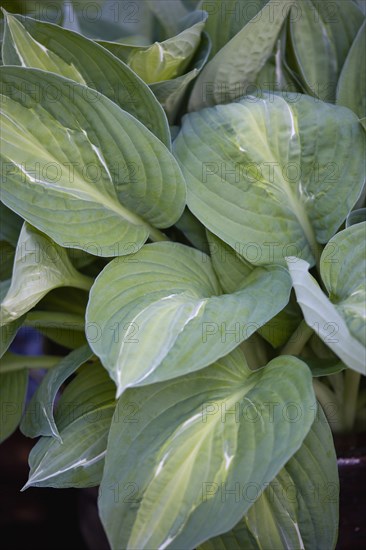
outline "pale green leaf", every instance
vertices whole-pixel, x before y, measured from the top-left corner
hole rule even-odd
[[[332,268],[326,267],[322,270],[326,279],[333,303],[322,291],[316,281],[308,272],[309,264],[303,260],[296,258],[291,258],[288,265],[297,297],[297,301],[301,308],[306,322],[311,327],[316,328],[318,335],[335,354],[349,367],[361,373],[366,374],[366,350],[364,345],[365,335],[364,329],[365,321],[365,309],[364,298],[365,294],[364,279],[356,281],[353,275],[349,283],[344,281],[344,276],[341,271],[337,273],[337,268],[334,268],[334,263]],[[341,264],[350,278],[352,274],[348,269],[347,261],[352,262],[355,268],[357,264],[356,255],[360,248],[356,246],[356,254],[352,255],[352,248],[349,252],[346,262]],[[332,240],[323,253],[323,267],[328,254],[333,254]],[[358,267],[354,276],[359,275]],[[348,229],[357,228],[359,224]]]
[[[256,0],[254,3],[253,0],[202,0],[200,7],[209,14],[208,21],[206,25],[206,29],[209,34],[213,44],[212,54],[214,55],[221,49],[244,27],[253,19],[257,16],[260,11],[268,2],[268,0]],[[267,25],[274,20],[268,19],[267,18]]]
[[[46,374],[30,402],[21,423],[21,430],[27,437],[52,436],[62,442],[53,414],[53,410],[57,394],[62,384],[83,364],[91,358],[93,355],[88,345],[71,352]]]
[[[194,548],[200,543],[233,527],[248,510],[252,503],[227,491],[233,491],[241,495],[248,483],[256,484],[261,492],[300,447],[314,420],[313,404],[315,400],[312,388],[310,371],[302,362],[290,357],[281,357],[270,362],[265,368],[250,372],[241,353],[237,350],[206,369],[178,379],[128,391],[120,398],[116,410],[116,420],[128,402],[132,401],[142,406],[138,423],[134,426],[118,422],[112,422],[99,501],[99,512],[112,548],[146,549],[167,547],[173,549]],[[132,499],[124,498],[122,492],[130,485],[137,487]],[[284,420],[284,416],[296,404],[289,415],[297,421]],[[113,498],[113,488],[119,490],[119,499]]]
[[[207,16],[204,12],[197,12],[201,15],[198,17],[199,21],[179,34],[160,43],[156,42],[152,45],[148,47],[131,47],[126,63],[148,84],[173,79],[183,74],[189,65],[198,47],[201,40],[201,33],[204,27]]]
[[[59,402],[55,415],[56,424],[61,440],[51,437],[41,437],[32,450],[29,457],[30,472],[28,481],[24,488],[31,486],[54,487],[83,487],[96,485],[100,482],[104,461],[108,433],[115,406],[114,397],[114,387],[104,370],[99,364],[90,364],[79,370],[76,377],[66,388]]]
[[[345,229],[333,237],[324,249],[321,260],[321,276],[332,303],[346,321],[350,332],[366,347],[366,282],[365,278],[366,268],[365,242],[366,236],[366,222],[362,222]]]
[[[191,83],[200,73],[207,61],[210,50],[210,43],[207,34],[203,32],[201,43],[191,64],[192,68],[185,74],[174,79],[152,84],[149,86],[163,107],[170,123],[174,123],[179,112],[185,99],[186,93]]]
[[[186,115],[183,119],[182,130],[174,142],[175,153],[185,176],[188,188],[187,203],[190,210],[205,226],[253,265],[285,264],[285,257],[293,255],[304,258],[313,266],[319,255],[319,243],[326,243],[342,224],[361,193],[365,177],[363,155],[365,148],[365,134],[356,116],[348,109],[316,101],[307,96],[289,94],[285,96],[265,94],[263,98],[248,97],[229,105],[222,105]]]
[[[175,223],[183,211],[185,200],[185,183],[176,161],[166,147],[136,119],[96,91],[56,75],[35,69],[12,67],[0,67],[3,94],[2,155],[6,175],[2,188],[2,201],[62,246],[82,249],[95,255],[106,256],[124,255],[131,252],[131,242],[137,251],[149,236],[158,240],[166,238],[154,227],[167,227]]]
[[[89,338],[89,344],[117,384],[117,395],[121,394],[127,387],[147,384],[176,377],[203,368],[231,351],[280,311],[288,302],[290,291],[290,283],[287,272],[280,267],[268,269],[258,268],[251,273],[234,294],[223,294],[211,264],[210,258],[202,252],[178,243],[155,243],[144,247],[133,256],[134,263],[124,264],[117,259],[110,262],[97,279],[91,290],[86,316],[87,324],[98,323],[100,330],[100,338]]]
[[[19,371],[4,373],[1,374],[0,393],[0,408],[1,412],[0,433],[0,443],[8,437],[14,432],[18,425],[22,416],[27,387],[28,375],[27,370],[19,370]]]
[[[84,289],[91,287],[89,279],[75,270],[68,257],[66,250],[55,243],[48,237],[25,222],[20,234],[16,250],[13,271],[10,288],[1,302],[0,311],[1,316],[0,324],[4,325],[20,317],[31,309],[52,289],[62,286],[73,286]]]
[[[247,89],[254,84],[260,71],[272,53],[282,26],[286,18],[293,0],[271,0],[256,16],[221,49],[202,71],[195,83],[190,99],[188,108],[191,112],[205,107],[229,102],[248,93]]]
[[[165,114],[149,89],[137,75],[122,62],[116,58],[99,45],[77,33],[63,29],[55,25],[38,21],[25,17],[6,14],[7,30],[4,41],[4,60],[6,64],[37,68],[53,72],[95,89],[106,96],[138,119],[146,126],[170,148],[170,136]]]
[[[365,21],[358,33],[350,50],[347,58],[345,62],[338,82],[337,91],[337,103],[351,109],[357,114],[360,119],[365,119],[366,115],[366,69],[365,65],[362,61],[366,47],[366,23]],[[366,125],[366,119],[362,122]]]
[[[214,270],[224,291],[228,293],[235,292],[255,268],[233,249],[208,230],[207,235],[210,249],[210,253]],[[301,311],[297,305],[293,295],[290,300],[283,310],[276,315],[264,325],[258,329],[259,333],[275,348],[285,344],[302,320]]]
[[[223,550],[300,549],[329,550],[335,548],[338,526],[339,486],[337,463],[331,431],[320,405],[317,417],[301,447],[251,507],[248,513],[231,531],[209,541],[200,546],[198,550]],[[247,489],[246,497],[253,502],[259,489],[253,485]]]
[[[291,66],[298,74],[304,87],[305,92],[326,101],[334,101],[335,97],[338,78],[352,42],[362,22],[363,17],[358,8],[351,2],[343,0],[336,0],[331,3],[314,0],[300,0],[292,9],[290,17],[290,29],[291,43],[294,55],[294,63],[289,60]]]

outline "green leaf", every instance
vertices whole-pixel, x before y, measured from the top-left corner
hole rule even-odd
[[[156,240],[166,239],[155,227],[167,227],[175,223],[183,211],[185,200],[185,184],[177,163],[167,148],[136,119],[96,91],[56,75],[39,70],[14,67],[0,67],[3,94],[2,155],[6,175],[2,188],[2,201],[62,246],[82,249],[95,255],[113,256],[131,253],[131,243],[136,251],[150,237]]]
[[[231,293],[237,291],[246,279],[252,272],[255,267],[247,261],[230,247],[211,232],[207,231],[207,235],[213,267],[223,289],[227,293]],[[302,318],[300,310],[292,296],[289,302],[282,311],[276,315],[264,325],[258,329],[260,335],[268,341],[275,348],[285,344],[300,323]]]
[[[79,34],[48,23],[41,22],[30,18],[6,14],[7,24],[3,48],[5,64],[36,68],[53,72],[95,89],[106,96],[139,120],[153,132],[166,146],[170,148],[170,136],[165,114],[149,89],[137,75],[123,63],[97,44]]]
[[[346,366],[337,358],[334,359],[332,358],[327,359],[318,357],[314,358],[299,356],[298,358],[308,365],[312,373],[312,377],[320,377],[332,375],[342,371],[346,369]]]
[[[174,122],[182,106],[187,91],[192,82],[200,73],[207,61],[210,50],[210,42],[206,33],[203,33],[201,43],[191,64],[193,68],[185,74],[174,79],[151,84],[150,87],[163,107],[170,123]]]
[[[0,394],[0,408],[1,412],[0,433],[0,443],[8,437],[14,432],[18,425],[22,416],[27,387],[28,375],[27,370],[19,370],[19,371],[4,373],[1,374]]]
[[[187,203],[190,210],[204,225],[249,262],[256,265],[285,264],[285,257],[292,255],[304,258],[313,266],[319,254],[319,243],[326,243],[342,224],[361,192],[365,176],[363,157],[365,145],[365,134],[356,116],[348,109],[316,101],[307,96],[286,94],[286,100],[279,95],[265,94],[263,98],[247,97],[233,104],[218,106],[186,115],[183,119],[182,130],[174,142],[175,154],[186,178],[188,190]]]
[[[315,550],[331,549],[335,547],[338,525],[339,485],[337,463],[331,431],[323,411],[319,405],[317,417],[301,447],[251,507],[248,513],[231,531],[209,541],[200,546],[198,550],[232,550],[241,548],[257,550],[271,548],[311,548]],[[255,497],[257,487],[250,486],[246,495],[251,502]]]
[[[36,309],[28,313],[25,323],[26,326],[31,326],[51,340],[64,347],[70,349],[74,349],[83,346],[87,343],[85,333],[85,325],[84,314],[80,315],[69,313],[65,313],[65,311],[44,311]],[[95,327],[91,327],[92,332]],[[68,287],[67,291],[72,290]]]
[[[302,310],[307,324],[312,327],[316,327],[318,335],[337,356],[349,367],[361,373],[366,374],[366,336],[365,325],[366,317],[365,298],[366,292],[364,276],[366,259],[364,253],[365,223],[352,226],[337,234],[324,249],[321,260],[321,274],[325,287],[329,294],[329,298],[324,294],[316,282],[308,272],[309,265],[304,261],[297,258],[288,258],[288,264],[299,304]]]
[[[90,287],[89,279],[75,270],[68,257],[66,250],[57,245],[48,237],[26,223],[21,231],[16,251],[10,288],[1,303],[1,317],[0,324],[4,325],[20,317],[31,309],[52,289],[62,286],[73,286],[84,289]]]
[[[300,447],[314,420],[314,412],[310,412],[314,399],[309,369],[295,358],[281,357],[272,361],[264,368],[251,373],[239,349],[206,369],[178,379],[128,391],[118,401],[115,416],[116,420],[128,402],[134,401],[141,411],[137,426],[116,421],[112,422],[99,501],[99,512],[112,548],[194,548],[200,543],[233,527],[252,505],[247,500],[227,493],[234,490],[241,495],[248,483],[256,484],[262,491]],[[295,405],[297,411],[297,422],[284,421],[283,413]],[[129,488],[135,490],[131,498],[124,497]],[[119,491],[117,500],[111,489]],[[278,406],[265,408],[276,402]]]
[[[361,208],[350,212],[346,220],[346,228],[347,228],[359,223],[366,222],[366,208]]]
[[[58,439],[51,437],[41,437],[32,450],[29,457],[30,472],[28,481],[23,490],[31,486],[54,487],[58,488],[95,486],[99,483],[102,472],[108,433],[115,406],[114,397],[114,387],[104,370],[97,364],[88,364],[78,372],[77,376],[66,388],[59,402],[55,416],[56,425],[62,442]]]
[[[196,248],[209,255],[209,246],[205,228],[189,210],[190,209],[186,208],[183,213],[181,217],[175,225],[194,246]]]
[[[201,8],[209,13],[208,21],[206,25],[206,29],[209,34],[213,44],[212,56],[220,50],[244,27],[253,19],[256,17],[268,2],[268,0],[258,0],[254,2],[251,0],[216,0],[213,2],[210,0],[204,0],[201,4]],[[267,25],[271,20],[267,19]]]
[[[282,26],[286,18],[293,0],[271,0],[256,16],[221,49],[203,70],[195,83],[190,99],[188,107],[190,111],[196,111],[205,107],[229,102],[248,93],[246,89],[254,84],[261,69],[271,55]]]
[[[366,283],[365,279],[366,265],[365,245],[366,227],[366,221],[352,226],[336,234],[324,249],[321,260],[321,276],[332,303],[345,320],[350,332],[366,347]]]
[[[364,22],[357,35],[353,43],[343,67],[338,83],[337,90],[337,104],[345,106],[353,110],[363,122],[366,129],[366,68],[364,63],[360,62],[366,49],[366,22]]]
[[[117,259],[110,262],[97,279],[91,290],[86,316],[87,325],[99,323],[100,338],[89,338],[89,344],[116,383],[118,397],[127,387],[147,384],[176,377],[202,368],[230,352],[282,309],[289,302],[290,284],[287,272],[281,268],[265,269],[256,269],[234,294],[223,294],[208,257],[202,252],[178,243],[155,243],[144,247],[132,257],[131,263],[122,264]]]
[[[291,44],[293,49],[294,59],[290,64],[300,77],[306,93],[313,95],[325,101],[333,101],[335,97],[338,78],[352,42],[362,22],[362,15],[357,7],[352,2],[341,0],[336,0],[330,4],[326,2],[319,2],[315,0],[303,0],[293,7],[290,19],[290,30]]]
[[[8,208],[0,201],[0,218],[1,222],[0,227],[0,240],[3,240],[15,247],[19,238],[19,234],[23,224],[23,220],[14,212]]]
[[[112,43],[102,42],[102,45],[111,51],[118,57],[127,63],[129,67],[143,79],[148,84],[155,83],[167,80],[173,79],[183,74],[189,65],[201,41],[201,34],[204,27],[207,16],[204,12],[197,12],[196,18],[197,22],[177,35],[162,42],[156,42],[150,46],[136,46]]]
[[[63,443],[57,428],[53,413],[56,396],[62,385],[80,366],[88,361],[93,355],[88,345],[71,352],[46,374],[30,402],[21,424],[21,429],[24,434],[29,437],[48,436],[53,436],[61,443]]]

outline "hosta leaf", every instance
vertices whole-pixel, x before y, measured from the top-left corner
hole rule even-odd
[[[23,220],[14,212],[8,208],[0,201],[0,239],[6,241],[14,247],[16,246],[19,236],[19,234],[23,224]]]
[[[361,208],[350,212],[346,220],[346,228],[350,227],[354,225],[362,222],[366,222],[366,208]]]
[[[210,230],[252,264],[265,265],[276,263],[285,264],[285,256],[295,255],[304,258],[313,266],[318,253],[318,243],[326,243],[342,224],[361,192],[365,176],[363,159],[365,136],[356,116],[348,109],[316,101],[307,96],[286,94],[286,100],[279,95],[265,94],[263,98],[247,97],[234,104],[218,106],[186,115],[183,119],[182,130],[174,142],[175,154],[182,168],[188,187],[187,204],[194,215]]]
[[[211,257],[214,270],[224,291],[228,293],[235,292],[243,283],[255,267],[246,261],[243,257],[212,233],[207,231]],[[292,296],[285,308],[264,325],[258,329],[259,333],[275,348],[285,344],[286,342],[294,332],[302,320],[301,311]]]
[[[0,395],[0,408],[1,412],[0,433],[0,443],[8,437],[14,432],[18,425],[22,415],[27,388],[28,374],[26,370],[19,370],[19,371],[3,373],[1,374]]]
[[[66,250],[57,245],[48,237],[25,222],[20,234],[14,260],[13,273],[9,290],[1,302],[0,310],[1,316],[0,324],[4,325],[19,318],[36,304],[52,289],[62,286],[75,286],[83,289],[91,287],[89,279],[75,270],[68,257]]]
[[[248,23],[257,16],[260,11],[268,2],[268,0],[258,0],[254,2],[251,0],[215,0],[215,3],[210,0],[203,0],[200,7],[207,12],[209,16],[206,28],[209,34],[213,44],[212,54],[214,55],[221,49]],[[271,19],[267,19],[267,24],[274,21]]]
[[[208,15],[203,12],[197,12],[196,15],[197,22],[185,29],[179,34],[160,43],[156,42],[150,46],[136,46],[104,42],[100,43],[106,48],[123,61],[148,84],[155,83],[176,78],[184,73],[193,58],[201,40],[201,33],[204,27]]]
[[[97,279],[91,291],[86,317],[87,324],[99,323],[101,337],[88,339],[90,346],[100,359],[116,383],[118,396],[129,386],[143,385],[158,381],[172,378],[203,368],[231,351],[283,308],[288,302],[290,290],[288,274],[281,268],[255,270],[234,294],[223,294],[208,257],[203,253],[179,243],[154,243],[145,247],[132,257],[133,262],[124,264],[115,260],[109,263]]]
[[[116,411],[116,419],[127,402],[134,401],[140,408],[139,422],[133,427],[121,422],[112,422],[99,501],[99,511],[112,548],[137,548],[141,549],[162,548],[194,548],[200,543],[233,527],[247,511],[251,503],[241,496],[247,484],[251,482],[263,490],[298,449],[309,430],[314,419],[313,405],[314,397],[309,369],[295,358],[283,356],[272,361],[264,368],[251,373],[238,349],[206,369],[178,379],[128,391],[119,400]],[[295,405],[298,412],[296,422],[284,421],[284,412]],[[133,498],[124,498],[126,487],[136,487]],[[112,489],[119,490],[119,498],[115,500]],[[278,404],[270,408],[273,413],[265,412],[270,404]],[[236,497],[228,491],[241,495]]]
[[[74,32],[63,29],[55,25],[20,16],[7,14],[6,18],[7,24],[3,48],[5,64],[37,68],[56,73],[97,90],[112,100],[124,110],[128,111],[145,125],[170,148],[170,136],[166,118],[160,106],[149,89],[133,71],[96,43]]]
[[[339,486],[337,464],[331,431],[321,407],[318,407],[318,415],[301,447],[251,507],[245,517],[230,531],[201,545],[198,550],[222,550],[251,549],[256,550],[274,548],[311,548],[315,550],[327,550],[335,547],[338,525]],[[256,488],[252,486],[252,495],[247,491],[248,499],[255,498]]]
[[[186,208],[183,213],[181,217],[175,225],[194,246],[196,248],[202,251],[207,254],[209,254],[209,246],[206,234],[205,228],[189,210],[190,209]]]
[[[23,322],[24,322],[25,316],[23,316],[12,322],[5,325],[0,324],[0,358],[3,356],[10,346]],[[4,281],[0,281],[0,303],[2,302],[6,295],[10,287],[11,281],[10,279]]]
[[[312,327],[316,328],[318,335],[337,356],[349,367],[366,375],[366,337],[365,324],[366,318],[365,297],[366,293],[364,276],[365,268],[364,242],[365,232],[365,222],[350,227],[339,233],[328,243],[323,252],[321,260],[321,274],[326,288],[329,294],[329,298],[324,294],[316,282],[308,272],[309,265],[305,261],[298,259],[289,259],[289,267],[297,297],[298,302],[302,310],[307,324]]]
[[[348,228],[336,234],[324,249],[321,260],[321,277],[328,292],[330,299],[345,320],[350,332],[366,347],[366,283],[365,279],[366,265],[365,245],[366,229],[366,222],[362,222]]]
[[[53,409],[56,397],[61,386],[81,365],[89,360],[93,354],[88,346],[83,347],[75,350],[61,360],[59,364],[51,369],[45,376],[30,402],[21,424],[21,429],[24,434],[29,437],[36,437],[41,435],[54,437],[63,443],[57,428],[53,413]]]
[[[158,19],[160,24],[164,27],[166,35],[169,36],[175,35],[182,19],[187,16],[187,9],[182,0],[145,0],[146,4]]]
[[[362,22],[362,15],[357,7],[352,2],[341,0],[336,0],[330,4],[313,0],[302,0],[294,6],[290,18],[290,30],[291,42],[294,54],[294,62],[290,61],[290,65],[299,75],[306,92],[325,101],[333,101],[335,97],[338,78],[352,42]]]
[[[108,433],[115,406],[114,397],[114,386],[99,364],[90,364],[81,369],[74,380],[68,385],[59,402],[55,415],[55,419],[61,440],[51,437],[41,437],[32,450],[29,457],[30,472],[28,481],[24,488],[31,486],[58,487],[83,487],[97,485],[100,481],[103,465]]]
[[[185,199],[185,183],[176,162],[166,147],[136,119],[98,92],[56,75],[39,70],[13,67],[0,67],[0,74],[3,94],[2,153],[6,175],[2,188],[2,201],[62,246],[82,249],[95,255],[106,256],[122,255],[131,252],[131,242],[137,250],[150,235],[156,239],[163,238],[149,223],[157,227],[167,227],[175,223],[183,211]],[[50,89],[57,99],[50,98]]]
[[[185,74],[174,79],[151,84],[150,87],[159,101],[162,105],[166,113],[170,123],[174,122],[181,107],[190,84],[200,73],[208,58],[210,50],[210,43],[207,35],[203,32],[201,43],[192,62],[192,69]]]
[[[248,93],[247,89],[255,83],[257,76],[271,54],[282,26],[287,16],[292,0],[271,0],[256,16],[221,49],[202,71],[195,84],[189,101],[189,110],[194,111],[205,107],[229,102]]]
[[[360,62],[366,49],[366,22],[364,22],[357,35],[343,67],[338,83],[337,92],[337,103],[345,106],[353,110],[363,122],[366,128],[366,69],[365,64]]]
[[[41,333],[54,342],[68,349],[74,349],[86,345],[85,326],[85,321],[83,316],[74,315],[56,311],[50,316],[49,312],[38,311],[33,311],[27,315],[26,325],[34,327]],[[93,332],[94,327],[90,328]]]

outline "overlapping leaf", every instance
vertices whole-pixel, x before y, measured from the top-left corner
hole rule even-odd
[[[115,407],[114,396],[114,386],[99,363],[87,365],[79,371],[76,377],[66,388],[59,402],[55,415],[55,420],[61,441],[53,437],[41,437],[32,450],[29,457],[30,472],[28,481],[24,488],[31,486],[58,487],[78,487],[93,486],[99,483],[103,468],[108,432]],[[32,414],[31,410],[26,414]]]
[[[200,546],[199,550],[232,550],[237,549],[256,550],[274,548],[309,548],[320,550],[335,548],[338,522],[339,486],[337,464],[331,432],[323,411],[319,406],[318,415],[301,447],[251,507],[246,515],[231,531],[209,541]],[[258,487],[252,485],[247,488],[246,496],[252,503],[258,493]]]
[[[196,17],[197,21],[177,35],[161,43],[156,42],[150,46],[137,46],[114,43],[101,42],[102,45],[123,61],[148,84],[155,83],[176,78],[184,73],[193,58],[201,40],[201,34],[204,27],[207,16],[204,12],[196,12]]]
[[[366,291],[364,275],[366,258],[364,253],[366,224],[363,222],[352,226],[339,233],[328,243],[323,252],[320,265],[322,279],[329,294],[329,298],[324,294],[317,283],[308,272],[309,265],[305,261],[293,258],[289,260],[289,267],[298,301],[308,325],[318,327],[320,337],[340,358],[347,366],[366,375]]]
[[[54,405],[57,394],[61,386],[79,367],[90,359],[93,354],[88,345],[75,350],[68,355],[46,374],[37,390],[33,396],[28,406],[28,411],[24,416],[21,425],[21,429],[24,434],[29,437],[46,436],[52,436],[62,442],[54,417],[53,412]]]
[[[12,277],[10,287],[1,302],[0,311],[1,315],[0,324],[4,325],[17,319],[27,312],[51,290],[61,286],[73,286],[84,289],[90,287],[91,283],[89,279],[75,270],[68,257],[66,250],[57,245],[48,237],[25,222],[20,234],[16,251]]]
[[[236,291],[255,268],[233,249],[207,230],[207,234],[212,262],[213,267],[223,289],[226,293],[231,293]],[[300,309],[297,305],[293,295],[286,307],[264,325],[258,329],[258,332],[275,348],[285,344],[294,332],[300,323],[302,318]]]
[[[117,417],[126,402],[133,401],[142,408],[137,425],[112,422],[99,501],[99,511],[112,548],[194,548],[200,543],[233,527],[247,511],[251,504],[243,495],[247,484],[252,483],[264,490],[301,445],[314,419],[314,412],[310,410],[314,402],[310,371],[303,363],[292,357],[277,358],[261,370],[250,372],[241,353],[236,351],[206,369],[178,379],[128,391],[119,400],[116,411]],[[284,421],[283,411],[295,403],[302,416],[296,422]],[[132,498],[123,498],[122,491],[131,485],[137,488]],[[110,487],[119,487],[119,499],[114,499]],[[276,403],[281,406],[273,406],[269,415],[266,405]],[[234,489],[236,495],[227,494]]]
[[[166,147],[136,119],[96,91],[56,75],[35,69],[0,67],[0,75],[3,97],[2,156],[6,173],[2,189],[2,201],[62,246],[78,248],[103,256],[122,255],[131,252],[131,242],[137,250],[149,236],[158,240],[164,237],[152,227],[166,227],[175,223],[183,211],[185,200],[185,184],[177,163]]]
[[[364,22],[357,35],[353,43],[343,67],[338,83],[337,92],[337,103],[345,106],[353,110],[359,117],[366,129],[366,68],[364,63],[360,62],[366,49],[366,22]]]
[[[170,148],[170,141],[169,129],[164,113],[148,87],[143,82],[131,69],[100,46],[94,42],[77,33],[67,30],[55,25],[16,15],[6,14],[7,25],[5,31],[3,50],[4,64],[37,68],[56,73],[97,90],[137,118]]]
[[[319,243],[326,243],[344,221],[360,194],[364,184],[365,170],[363,159],[365,136],[356,116],[349,110],[314,100],[308,96],[264,94],[264,98],[246,97],[234,104],[217,106],[186,115],[183,120],[182,130],[174,142],[174,149],[186,179],[188,188],[187,203],[194,215],[210,230],[252,264],[265,265],[276,263],[285,265],[285,256],[295,255],[304,258],[313,266],[319,254]]]
[[[363,20],[363,15],[354,3],[346,0],[336,0],[331,4],[314,0],[301,0],[294,5],[290,19],[290,29],[291,43],[294,55],[294,61],[289,63],[300,78],[306,92],[325,101],[334,101],[336,93],[337,82],[350,47]]]
[[[188,108],[191,112],[205,107],[229,102],[248,93],[248,88],[254,84],[260,71],[272,53],[278,36],[292,4],[293,0],[270,0],[256,16],[226,44],[206,66],[201,73],[196,82],[191,95]]]
[[[208,256],[192,248],[176,243],[155,243],[144,247],[132,257],[129,263],[121,262],[116,259],[108,264],[92,287],[86,316],[87,324],[98,323],[100,330],[100,338],[88,341],[116,383],[118,396],[129,386],[143,385],[172,378],[203,368],[228,353],[281,310],[288,302],[290,289],[288,273],[280,267],[271,269],[256,269],[243,282],[239,289],[231,294],[223,294]]]
[[[18,425],[22,416],[27,387],[28,375],[27,371],[24,369],[13,372],[1,373],[0,396],[0,408],[1,412],[0,433],[0,443],[8,437],[14,432]]]

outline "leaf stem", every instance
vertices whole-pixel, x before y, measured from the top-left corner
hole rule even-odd
[[[302,321],[283,348],[280,353],[280,355],[299,355],[314,332],[306,323],[304,319]]]
[[[35,328],[66,328],[76,330],[83,331],[85,327],[85,322],[83,316],[71,313],[47,311],[41,311],[33,310],[27,314],[24,324],[25,326],[29,326]]]
[[[72,280],[72,286],[79,289],[89,292],[91,288],[94,283],[94,279],[88,276],[78,273],[78,277]]]
[[[353,427],[355,421],[358,401],[358,392],[361,378],[361,374],[348,368],[345,372],[344,379],[343,409],[344,427],[344,431],[351,431]]]
[[[343,431],[344,424],[342,419],[339,414],[340,409],[339,402],[331,389],[319,380],[317,378],[313,378],[313,385],[315,394],[323,409],[329,423],[331,425],[332,431],[337,432]]]
[[[170,241],[171,239],[161,231],[158,229],[151,226],[149,226],[150,231],[149,238],[152,242],[157,242]]]
[[[26,369],[48,369],[54,367],[63,358],[60,356],[54,356],[46,355],[36,356],[15,354],[11,352],[8,352],[3,356],[0,368],[0,373],[11,372]]]

